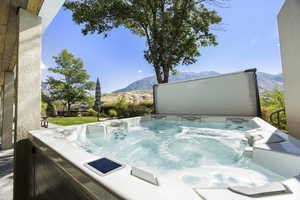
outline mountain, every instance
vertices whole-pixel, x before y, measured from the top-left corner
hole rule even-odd
[[[262,72],[257,72],[257,78],[258,82],[259,90],[262,91],[265,89],[271,90],[275,87],[279,87],[280,89],[284,89],[284,82],[282,73],[280,74],[275,75]]]
[[[275,75],[262,72],[257,72],[257,76],[259,88],[260,92],[261,91],[265,89],[271,89],[275,87],[279,87],[279,88],[283,89],[283,78],[282,74],[279,74]],[[155,76],[150,76],[134,82],[130,84],[126,87],[122,89],[114,91],[113,93],[125,92],[139,90],[151,90],[153,85],[157,83],[156,78]],[[193,72],[181,72],[176,75],[171,75],[169,81],[172,82],[176,81],[189,80],[198,78],[202,78],[219,75],[221,74],[214,71],[204,71],[206,72],[201,72],[197,73]]]
[[[136,90],[151,90],[153,85],[157,83],[156,78],[155,76],[150,76],[134,82],[130,84],[126,87],[122,89],[114,91],[114,93],[131,91]],[[169,80],[171,82],[177,81],[188,80],[199,78],[203,78],[211,76],[219,75],[219,73],[212,71],[208,71],[206,72],[202,72],[198,73],[192,72],[181,72],[176,75],[170,75]]]
[[[114,93],[109,93],[103,94],[101,98],[101,102],[104,104],[112,104],[118,102],[119,99],[121,98],[125,98],[125,101],[128,103],[135,103],[148,102],[152,102],[153,98],[152,93],[152,91],[146,91],[137,90],[133,91],[124,92]]]

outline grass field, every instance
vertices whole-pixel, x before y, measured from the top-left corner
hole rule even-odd
[[[95,117],[56,117],[54,118],[48,118],[48,121],[51,123],[63,126],[75,125],[80,124],[95,122],[97,122],[97,118]]]

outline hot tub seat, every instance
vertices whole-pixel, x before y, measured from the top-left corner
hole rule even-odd
[[[222,197],[221,199],[232,200],[251,200],[255,199],[260,200],[299,200],[300,198],[300,189],[299,191],[300,185],[300,181],[299,177],[293,177],[282,182],[282,184],[286,186],[290,192],[288,192],[280,194],[276,194],[264,196],[257,197],[243,195],[229,190],[219,189],[205,189],[197,188],[193,190],[199,195],[200,199],[205,200],[210,200],[219,199]]]
[[[260,197],[277,195],[286,194],[291,193],[291,192],[288,187],[279,182],[269,182],[271,183],[267,183],[264,185],[256,187],[246,187],[236,186],[227,188],[229,189],[229,190],[238,194],[239,194],[252,197]]]

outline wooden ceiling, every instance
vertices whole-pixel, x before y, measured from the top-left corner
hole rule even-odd
[[[44,0],[0,0],[0,58],[0,73],[2,73],[5,71],[13,71],[17,60],[17,51],[18,31],[18,27],[17,12],[18,8],[22,8],[36,15],[37,15],[42,5]],[[2,85],[3,80],[2,79],[3,76],[0,74],[0,84]]]

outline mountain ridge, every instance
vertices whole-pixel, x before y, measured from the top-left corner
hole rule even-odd
[[[284,82],[282,73],[278,74],[271,74],[263,72],[257,72],[257,78],[258,82],[259,90],[262,91],[266,89],[270,90],[274,88],[274,87],[278,87],[283,90],[283,86]],[[126,92],[140,90],[151,90],[153,85],[157,83],[156,78],[155,76],[150,76],[133,82],[126,87],[115,91],[112,93]],[[176,75],[170,75],[169,82],[188,80],[190,80],[200,78],[204,78],[218,75],[222,74],[214,71],[204,71],[202,72],[180,72]]]

